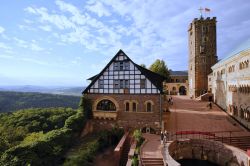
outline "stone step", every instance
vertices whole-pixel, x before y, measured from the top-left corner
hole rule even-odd
[[[164,163],[162,158],[143,158],[141,159],[142,161],[142,165],[145,166],[164,166]]]

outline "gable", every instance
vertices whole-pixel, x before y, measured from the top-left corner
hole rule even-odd
[[[101,72],[101,73],[93,77],[91,77],[92,81],[90,85],[85,89],[83,93],[91,93],[120,94],[128,93],[129,94],[157,94],[161,93],[161,86],[163,79],[157,81],[161,83],[157,83],[156,84],[157,80],[153,80],[154,75],[156,79],[162,77],[150,71],[150,72],[146,69],[141,67],[133,62],[121,49]]]

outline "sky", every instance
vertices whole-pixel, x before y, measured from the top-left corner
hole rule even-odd
[[[157,59],[163,59],[171,70],[187,70],[188,60],[188,38],[187,33],[188,27],[194,18],[200,17],[199,7],[208,8],[212,11],[205,16],[217,17],[217,54],[220,60],[224,58],[238,48],[242,48],[246,44],[250,45],[250,0],[225,0],[221,1],[211,0],[122,0],[58,0],[54,1],[50,0],[27,0],[23,1],[17,0],[2,0],[0,7],[0,85],[20,85],[59,86],[86,86],[88,83],[86,79],[100,72],[115,54],[121,49],[137,64],[144,64],[148,67]]]

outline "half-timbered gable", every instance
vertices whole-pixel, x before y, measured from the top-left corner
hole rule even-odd
[[[149,129],[152,128],[156,131],[159,131],[161,122],[161,111],[166,109],[164,106],[162,86],[165,78],[135,63],[120,49],[118,52],[105,67],[100,73],[90,78],[91,82],[89,86],[83,91],[83,95],[89,98],[92,102],[93,123],[96,127],[94,128],[99,129],[105,127],[109,128],[117,124],[119,127],[140,128],[145,128]]]
[[[92,81],[90,85],[85,89],[83,93],[91,93],[112,94],[158,94],[162,93],[162,83],[165,78],[161,76],[142,67],[133,62],[121,49],[115,56],[102,71],[101,73],[95,76],[90,78]]]

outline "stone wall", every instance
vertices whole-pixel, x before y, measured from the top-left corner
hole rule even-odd
[[[179,160],[180,159],[190,159],[207,160],[211,162],[222,166],[227,165],[233,165],[248,166],[249,158],[247,154],[243,151],[237,148],[223,144],[219,142],[207,140],[195,139],[185,139],[187,140],[182,140],[174,141],[170,143],[168,143],[166,148],[167,148],[165,155],[170,155],[169,159]],[[167,157],[163,157],[166,158],[167,160]],[[169,161],[172,162],[174,161]]]
[[[250,63],[249,65],[250,57],[250,49],[236,54],[227,59],[221,61],[212,67],[213,72],[212,75],[212,92],[214,95],[214,100],[216,104],[217,104],[229,114],[238,120],[242,124],[250,130]]]
[[[128,128],[143,128],[147,127],[152,129],[156,131],[160,131],[160,124],[161,118],[160,109],[165,110],[167,109],[167,102],[165,101],[163,96],[162,95],[160,100],[160,94],[156,95],[151,95],[145,94],[141,95],[123,94],[111,94],[107,95],[97,94],[88,94],[87,96],[92,102],[92,110],[97,112],[96,107],[96,101],[100,101],[102,99],[111,99],[111,100],[116,102],[116,106],[117,110],[116,109],[117,118],[112,120],[103,118],[95,119],[95,117],[92,121],[94,128],[94,129],[111,128],[115,126],[119,127]],[[125,103],[128,102],[135,102],[137,105],[137,111],[135,112],[131,110],[127,111],[125,111]],[[152,112],[147,112],[146,109],[146,103],[151,101],[152,105]]]

